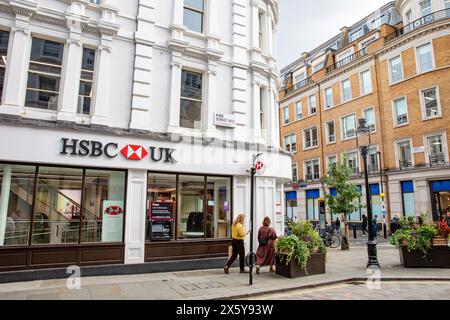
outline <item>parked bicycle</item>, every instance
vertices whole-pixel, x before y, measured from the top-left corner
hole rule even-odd
[[[327,228],[322,236],[323,241],[326,247],[337,248],[339,247],[341,243],[341,239],[338,235],[333,232],[335,231],[328,228]]]

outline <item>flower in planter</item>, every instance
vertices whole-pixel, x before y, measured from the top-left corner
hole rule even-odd
[[[438,234],[443,237],[447,239],[448,238],[450,238],[450,228],[447,223],[445,217],[442,220],[437,222],[437,224]]]

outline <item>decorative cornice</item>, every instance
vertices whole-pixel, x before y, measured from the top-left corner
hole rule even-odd
[[[38,4],[32,1],[22,0],[9,0],[9,4],[13,11],[15,15],[25,16],[30,18],[37,12]]]

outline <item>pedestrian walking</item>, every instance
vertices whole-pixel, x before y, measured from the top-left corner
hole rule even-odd
[[[400,230],[400,218],[398,213],[396,213],[394,217],[392,219],[390,225],[390,230],[393,235],[399,228]]]
[[[341,227],[341,223],[339,217],[337,217],[335,223],[335,229],[337,234],[341,233],[340,232]]]
[[[240,273],[244,273],[248,271],[245,270],[245,256],[244,239],[248,232],[246,233],[244,228],[245,214],[240,214],[233,223],[232,228],[232,254],[227,264],[224,268],[224,271],[227,275],[231,266],[236,259],[239,254],[239,261]]]
[[[261,266],[270,266],[269,272],[275,272],[274,264],[275,262],[275,249],[274,244],[277,237],[276,232],[274,228],[270,227],[271,221],[270,217],[266,217],[263,221],[263,225],[259,228],[258,235],[258,243],[259,243],[256,254],[256,273],[259,274]]]
[[[367,216],[364,213],[362,216],[362,230],[364,237],[367,234],[368,220]]]
[[[372,222],[373,226],[373,233],[375,238],[377,238],[378,228],[378,217],[379,216],[375,215]]]

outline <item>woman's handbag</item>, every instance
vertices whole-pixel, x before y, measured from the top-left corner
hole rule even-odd
[[[266,234],[262,238],[258,238],[258,242],[260,246],[264,246],[267,245],[268,241],[268,237],[269,229]]]

